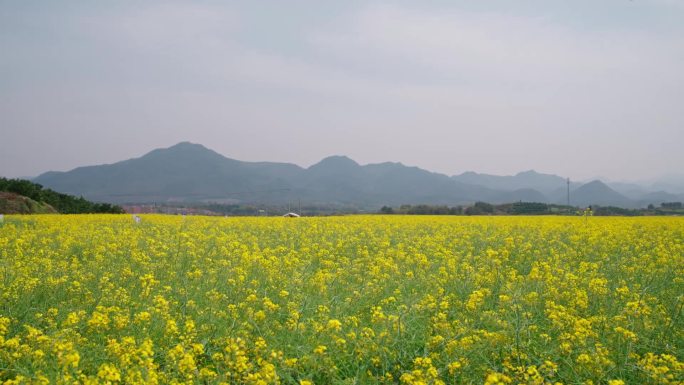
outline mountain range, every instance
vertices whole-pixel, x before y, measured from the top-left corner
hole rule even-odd
[[[65,172],[46,172],[32,180],[56,191],[84,197],[91,200],[118,203],[141,203],[183,201],[197,201],[227,203],[284,204],[300,201],[309,204],[351,206],[366,209],[376,209],[384,205],[419,204],[459,205],[482,201],[500,203],[523,201],[565,204],[567,200],[567,181],[560,176],[527,171],[511,176],[500,176],[470,172],[450,176],[392,162],[362,165],[345,156],[330,156],[307,168],[288,163],[266,162],[246,162],[228,158],[199,144],[183,142],[168,148],[154,150],[140,157],[111,164],[81,167]],[[587,183],[570,183],[570,203],[577,206],[608,205],[623,207],[637,207],[669,201],[683,201],[684,194],[675,194],[663,191],[650,191],[636,186],[619,186],[630,193],[620,192],[603,182],[596,180]]]

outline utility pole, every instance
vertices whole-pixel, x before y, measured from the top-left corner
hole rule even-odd
[[[568,176],[567,181],[567,206],[570,206],[570,180]]]

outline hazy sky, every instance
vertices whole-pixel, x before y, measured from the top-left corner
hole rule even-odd
[[[331,154],[345,154],[363,164],[394,160],[451,175],[465,171],[510,174],[529,169],[581,178],[603,176],[615,179],[636,179],[655,174],[680,173],[684,162],[684,0],[399,1],[395,2],[346,1],[42,1],[0,0],[0,176],[34,176],[47,170],[66,170],[83,165],[110,163],[183,141],[200,143],[234,159],[292,162],[306,167]]]

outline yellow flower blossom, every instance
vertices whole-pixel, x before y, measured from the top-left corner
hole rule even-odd
[[[505,384],[680,384],[684,379],[684,365],[677,349],[682,345],[681,305],[684,301],[684,219],[676,217],[621,218],[557,216],[532,217],[370,216],[303,218],[290,222],[281,218],[145,216],[143,226],[132,224],[129,216],[105,215],[9,216],[0,227],[0,380],[4,384],[230,384],[265,385],[362,382],[382,385]]]

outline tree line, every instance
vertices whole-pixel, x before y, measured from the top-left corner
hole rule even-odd
[[[578,215],[578,208],[570,206],[535,202],[519,202],[500,204],[492,204],[480,201],[468,206],[426,205],[428,204],[410,205],[406,204],[398,207],[383,206],[379,211],[380,214],[427,215]],[[653,215],[683,215],[682,202],[664,202],[659,209],[651,205],[644,209],[629,209],[611,206],[589,206],[590,213],[597,216],[630,216]]]
[[[568,206],[547,204],[534,202],[519,202],[495,205],[485,202],[479,201],[469,206],[461,206],[431,205],[424,204],[414,205],[402,205],[397,208],[387,206],[383,206],[379,212],[383,214],[427,215],[534,215],[557,214],[565,214],[574,213],[575,209]]]
[[[69,214],[92,213],[124,213],[124,210],[120,206],[107,203],[98,203],[89,201],[84,198],[56,192],[41,185],[24,179],[11,179],[0,177],[0,191],[10,192],[27,197],[35,201],[48,204],[60,213]]]

